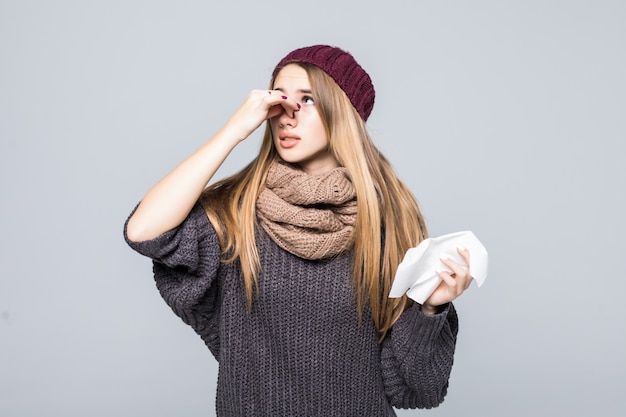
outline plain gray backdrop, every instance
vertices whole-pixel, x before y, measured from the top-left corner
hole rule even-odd
[[[132,208],[153,184],[215,133],[253,88],[266,88],[275,63],[292,49],[322,42],[350,50],[372,76],[378,97],[368,125],[375,140],[420,201],[432,236],[472,229],[490,252],[490,272],[484,287],[473,286],[456,302],[461,326],[448,398],[437,410],[399,412],[399,416],[623,416],[626,412],[625,388],[626,366],[624,243],[626,200],[626,3],[620,0],[572,1],[362,1],[0,1],[0,6],[0,131],[2,214],[0,265],[0,415],[4,417],[213,416],[217,364],[199,338],[170,311],[154,287],[150,261],[131,251],[122,240],[122,225]],[[234,151],[217,176],[241,169],[258,151],[259,131]]]

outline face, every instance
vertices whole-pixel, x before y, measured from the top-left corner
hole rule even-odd
[[[274,89],[280,91],[289,98],[297,101],[301,106],[300,110],[292,114],[288,114],[284,110],[277,116],[270,119],[274,145],[280,156],[284,161],[298,165],[301,169],[310,174],[320,174],[328,171],[338,166],[337,160],[328,152],[328,138],[315,103],[315,98],[312,94],[310,82],[306,70],[296,64],[290,64],[281,69],[274,80]]]

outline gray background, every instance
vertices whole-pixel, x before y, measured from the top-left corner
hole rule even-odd
[[[624,329],[624,277],[626,93],[626,3],[622,1],[310,1],[306,2],[108,1],[25,1],[0,1],[0,134],[2,213],[2,249],[0,253],[0,416],[213,416],[217,365],[198,337],[169,310],[154,288],[149,261],[130,250],[122,240],[122,225],[129,212],[150,186],[216,131],[253,88],[266,88],[273,65],[288,51],[307,44],[330,43],[350,50],[372,76],[377,90],[376,106],[368,124],[376,141],[417,196],[433,235],[472,229],[490,250],[490,274],[483,288],[472,287],[457,303],[462,324],[448,398],[437,410],[403,411],[399,415],[466,416],[617,416],[626,413],[624,395],[626,336]],[[234,151],[218,176],[240,169],[257,152],[259,132]]]

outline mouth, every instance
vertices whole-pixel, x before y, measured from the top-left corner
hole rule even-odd
[[[279,138],[281,141],[291,141],[300,140],[300,137],[296,136],[298,135],[288,134],[281,134],[280,133]]]
[[[280,147],[284,149],[289,149],[294,147],[299,143],[300,139],[300,137],[296,135],[294,135],[290,133],[282,133],[279,135],[279,139]]]

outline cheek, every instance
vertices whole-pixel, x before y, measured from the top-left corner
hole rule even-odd
[[[310,131],[314,133],[317,137],[327,137],[326,132],[320,116],[318,112],[314,109],[307,109],[308,111],[304,116],[305,116],[304,120]]]
[[[327,133],[321,121],[318,121],[314,126],[315,133],[317,137],[326,142],[328,142],[328,138]]]

